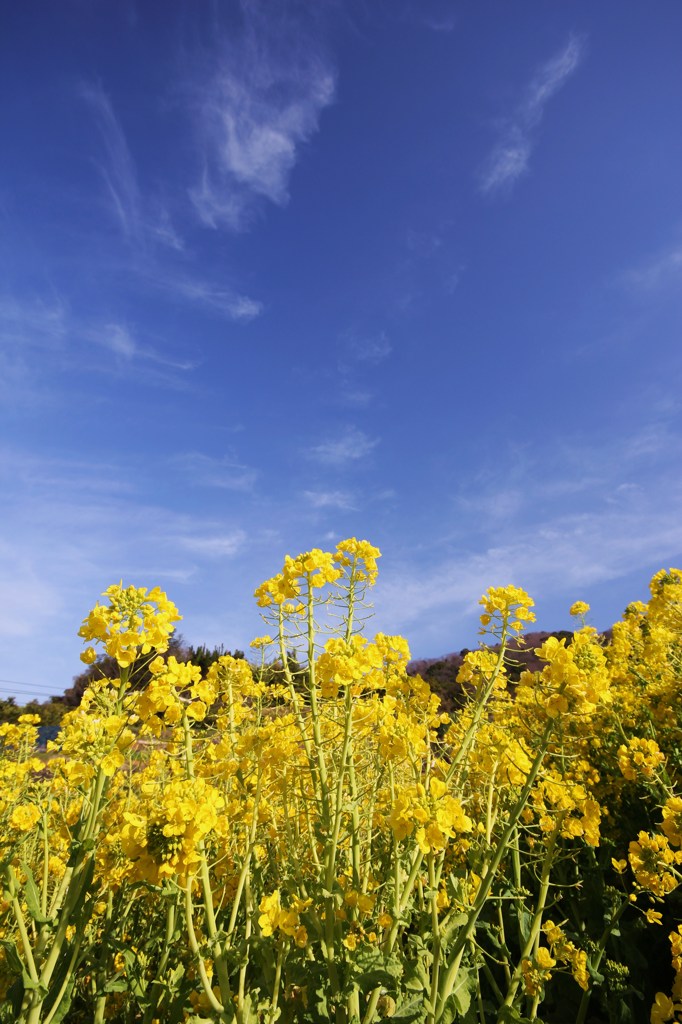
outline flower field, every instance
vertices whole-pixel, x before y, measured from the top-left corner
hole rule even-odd
[[[253,664],[224,655],[206,671],[163,655],[180,614],[162,591],[113,586],[82,623],[86,664],[105,652],[118,661],[119,677],[93,683],[79,707],[67,714],[47,759],[37,757],[33,716],[0,726],[0,831],[3,889],[0,905],[0,1022],[25,1024],[259,1022],[467,1024],[657,1024],[682,1018],[682,571],[660,571],[651,582],[651,600],[629,605],[607,640],[585,623],[588,605],[575,603],[576,631],[570,641],[549,638],[538,651],[544,669],[512,680],[509,647],[534,619],[532,598],[516,587],[492,588],[481,598],[481,648],[468,654],[458,677],[462,695],[457,711],[446,715],[425,682],[407,674],[408,646],[401,636],[363,635],[379,551],[366,542],[347,539],[332,553],[315,550],[286,560],[282,570],[255,591],[269,633],[253,641]],[[144,690],[133,686],[135,668],[144,662],[152,675]]]

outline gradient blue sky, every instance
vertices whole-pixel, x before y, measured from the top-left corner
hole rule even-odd
[[[243,647],[262,629],[251,592],[291,554],[357,534],[383,550],[374,626],[407,636],[414,656],[437,655],[476,642],[476,600],[487,586],[514,582],[536,597],[539,628],[564,628],[573,599],[590,601],[595,626],[608,627],[660,567],[682,564],[680,407],[682,258],[682,5],[676,0],[642,3],[617,0],[257,2],[46,1],[3,5],[0,68],[3,157],[0,167],[0,448],[2,523],[0,546],[0,692],[23,697],[61,692],[79,669],[77,626],[110,582],[161,585],[180,606],[187,641]]]

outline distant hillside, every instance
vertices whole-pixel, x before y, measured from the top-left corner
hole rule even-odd
[[[456,681],[458,672],[469,649],[465,648],[460,651],[447,654],[439,658],[417,659],[410,662],[407,670],[410,675],[420,675],[440,698],[445,711],[452,711],[463,703],[464,695],[463,687]],[[508,676],[513,681],[518,681],[522,671],[527,670],[534,672],[542,669],[544,664],[535,653],[548,637],[570,640],[574,634],[570,631],[536,631],[525,634],[523,648],[513,641],[509,644],[508,656],[505,660]],[[606,641],[610,640],[611,630],[607,630],[603,635]],[[499,650],[499,646],[490,648],[495,651]]]

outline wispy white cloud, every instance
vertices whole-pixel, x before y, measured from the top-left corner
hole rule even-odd
[[[128,325],[109,323],[95,330],[89,329],[86,334],[92,341],[108,349],[125,363],[129,363],[135,360],[146,360],[167,367],[184,371],[195,369],[198,363],[191,361],[180,361],[169,358],[153,348],[141,345],[136,339]]]
[[[339,399],[343,405],[358,408],[369,406],[374,397],[373,391],[366,386],[371,377],[367,372],[368,368],[374,368],[389,358],[394,349],[385,330],[377,333],[361,332],[352,328],[340,334],[340,354],[337,365],[338,369]],[[363,386],[357,386],[360,379]]]
[[[181,547],[202,557],[213,558],[232,557],[243,548],[248,536],[243,530],[236,530],[230,533],[204,536],[186,536],[178,538],[178,542]]]
[[[451,33],[458,23],[458,14],[454,11],[451,0],[394,0],[391,4],[386,7],[385,13],[389,12],[400,21],[404,21],[425,27],[436,33]],[[370,4],[367,11],[371,10]]]
[[[479,186],[483,194],[511,188],[528,169],[530,157],[533,149],[535,132],[541,121],[547,104],[576,70],[583,59],[586,51],[586,38],[572,33],[565,47],[540,68],[527,87],[524,97],[514,113],[503,122],[499,140],[489,157],[480,175]]]
[[[627,271],[625,275],[625,283],[642,291],[653,291],[674,284],[682,284],[682,245],[674,245],[638,267]]]
[[[148,201],[141,195],[136,166],[120,122],[115,113],[111,100],[99,83],[82,83],[79,93],[90,108],[102,142],[103,158],[95,161],[105,187],[112,211],[122,231],[129,241],[141,245],[148,241],[153,241],[180,251],[185,245],[171,222],[168,212],[158,199]]]
[[[457,19],[454,14],[446,15],[439,17],[435,16],[431,17],[427,16],[424,20],[424,24],[433,31],[439,33],[451,33],[455,28],[457,24]]]
[[[81,87],[81,94],[91,109],[102,141],[103,158],[95,161],[105,186],[111,209],[124,235],[134,248],[135,258],[132,269],[138,282],[145,282],[169,294],[176,300],[188,301],[214,311],[234,321],[248,322],[262,313],[263,304],[226,284],[219,285],[194,275],[180,264],[161,257],[163,250],[184,251],[184,243],[171,220],[168,210],[158,196],[145,197],[140,188],[136,166],[125,135],[110,99],[99,84],[88,84]]]
[[[45,299],[31,293],[22,300],[12,295],[0,295],[0,400],[5,407],[42,407],[43,413],[56,399],[55,389],[48,385],[46,378],[68,361],[70,313],[66,302],[58,294]]]
[[[190,477],[196,484],[228,490],[241,491],[250,491],[254,486],[258,476],[257,471],[241,463],[231,455],[220,457],[214,457],[198,452],[187,452],[175,456],[172,461]]]
[[[587,597],[587,590],[663,565],[675,564],[682,555],[682,523],[679,516],[682,494],[678,468],[682,438],[664,423],[651,423],[618,440],[591,444],[583,437],[556,448],[553,461],[541,456],[520,458],[501,475],[498,463],[494,478],[462,481],[462,497],[457,502],[457,530],[421,545],[417,560],[405,551],[401,565],[392,562],[384,571],[376,598],[381,624],[410,633],[445,635],[447,622],[473,613],[479,595],[489,586],[511,583],[523,587],[542,602],[565,601],[564,614],[574,599]],[[623,594],[623,606],[635,595]]]
[[[110,99],[98,84],[82,84],[81,95],[91,108],[100,135],[104,150],[104,161],[96,161],[120,226],[127,236],[138,237],[141,225],[140,197],[135,166],[122,129],[113,109]]]
[[[348,492],[336,490],[332,491],[315,491],[309,490],[304,492],[304,496],[314,509],[325,509],[356,510],[353,496]]]
[[[78,655],[82,645],[75,633],[81,620],[106,586],[123,578],[125,584],[171,586],[171,595],[188,617],[179,627],[192,642],[243,642],[258,624],[247,597],[259,579],[252,580],[240,559],[250,559],[251,538],[238,522],[199,513],[188,514],[157,500],[161,489],[143,455],[129,454],[116,463],[55,456],[2,448],[0,454],[0,594],[3,610],[0,625],[4,677],[26,683],[17,693],[29,698],[33,682],[42,696],[63,691],[79,668]],[[217,623],[213,635],[199,633],[190,610],[201,606],[225,609],[231,605],[224,589],[231,587],[244,606],[230,613],[230,622]],[[51,640],[44,652],[39,674],[30,669],[32,652],[49,636]]]
[[[674,508],[648,503],[642,508],[632,501],[615,509],[607,507],[586,514],[561,516],[538,524],[522,532],[514,542],[490,546],[460,558],[444,559],[431,569],[387,571],[381,594],[381,614],[398,629],[408,629],[438,609],[446,610],[450,617],[473,606],[479,595],[492,585],[514,584],[523,587],[532,594],[547,597],[564,592],[580,597],[586,588],[623,577],[652,563],[665,563],[682,552],[682,524]]]
[[[369,406],[373,400],[374,396],[372,392],[366,389],[356,388],[347,384],[342,387],[340,395],[343,402],[351,407],[362,408]]]
[[[303,8],[295,15],[291,7],[276,9],[269,4],[254,2],[243,5],[244,30],[226,35],[218,55],[218,65],[203,90],[200,105],[204,167],[199,182],[189,193],[200,219],[209,226],[225,225],[237,231],[247,226],[257,201],[264,199],[281,206],[287,202],[290,176],[302,146],[318,129],[320,114],[334,99],[335,76],[313,30],[303,17]]]
[[[60,296],[45,299],[38,296],[22,301],[11,295],[0,295],[0,346],[4,348],[11,345],[25,347],[53,345],[65,337],[68,330],[69,312],[67,302]]]
[[[0,369],[5,368],[5,384],[11,384],[10,396],[14,402],[27,401],[39,394],[41,383],[53,380],[56,373],[68,373],[76,366],[101,373],[144,372],[148,379],[160,384],[173,382],[168,372],[161,373],[160,368],[185,372],[196,368],[196,361],[176,357],[158,346],[141,341],[134,330],[126,323],[98,322],[93,318],[77,317],[62,297],[43,299],[32,294],[20,298],[0,295]],[[96,346],[107,350],[113,359],[93,358],[92,349]]]
[[[375,335],[359,335],[353,331],[348,337],[348,350],[351,357],[356,361],[376,365],[388,358],[392,351],[392,346],[385,331]]]
[[[215,311],[231,320],[248,322],[259,316],[264,311],[263,303],[227,287],[222,287],[185,275],[170,274],[160,279],[159,284],[171,293]]]
[[[370,454],[379,443],[379,439],[373,439],[356,427],[350,427],[343,434],[336,438],[329,439],[308,449],[308,455],[312,458],[323,463],[334,466],[339,466],[361,460]]]
[[[139,354],[139,348],[132,336],[128,328],[118,324],[107,324],[99,335],[99,338],[104,346],[108,348],[117,355],[127,359],[131,359]]]

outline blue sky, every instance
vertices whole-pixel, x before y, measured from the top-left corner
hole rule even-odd
[[[0,600],[0,691],[22,697],[61,692],[79,669],[77,626],[111,581],[163,587],[180,606],[187,641],[243,647],[262,629],[251,593],[292,552],[333,545],[349,534],[368,538],[383,550],[374,627],[406,635],[415,656],[434,656],[476,642],[476,600],[487,586],[514,582],[536,597],[539,628],[566,628],[571,601],[589,600],[595,626],[607,628],[659,567],[682,564],[680,407],[682,258],[682,6],[675,0],[646,4],[588,0],[447,2],[440,0],[169,2],[45,2],[5,5],[1,63],[3,160],[0,169]]]

